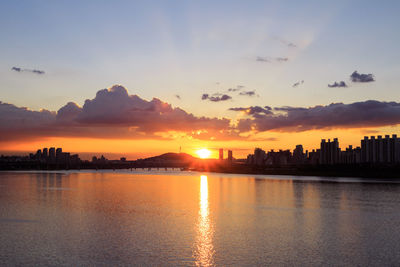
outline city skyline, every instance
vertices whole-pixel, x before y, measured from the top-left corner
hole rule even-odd
[[[106,153],[115,154],[126,150],[129,157],[136,158],[157,155],[164,151],[183,151],[193,155],[199,149],[209,149],[217,159],[220,146],[232,150],[241,157],[245,157],[254,147],[261,146],[276,149],[291,149],[300,143],[309,151],[322,138],[337,137],[345,147],[358,143],[358,136],[377,135],[400,132],[400,105],[397,92],[398,84],[399,56],[396,45],[400,39],[396,26],[400,23],[396,10],[400,4],[394,0],[382,3],[355,1],[336,1],[332,3],[307,2],[301,5],[286,1],[273,2],[255,1],[249,4],[236,1],[212,3],[202,3],[173,1],[169,2],[141,3],[120,1],[114,5],[103,3],[80,3],[76,5],[45,1],[37,8],[31,1],[21,4],[5,1],[0,4],[0,21],[5,27],[2,33],[0,75],[3,85],[0,101],[0,153],[9,153],[30,151],[40,146],[58,145],[76,153]]]
[[[283,153],[287,156],[291,157],[296,161],[292,162],[304,164],[306,159],[311,164],[348,164],[371,163],[395,163],[400,162],[400,138],[395,134],[387,135],[367,136],[363,136],[359,145],[351,145],[340,147],[338,138],[334,138],[330,139],[322,138],[319,146],[315,146],[309,150],[304,148],[302,144],[298,144],[292,149],[287,149],[283,148],[277,149],[258,146],[247,149],[255,152],[253,154],[249,154],[245,157],[233,157],[233,150],[225,148],[211,148],[213,149],[203,148],[195,151],[194,155],[189,154],[193,157],[201,159],[210,159],[227,160],[231,162],[233,159],[238,160],[246,159],[246,162],[251,164],[258,161],[251,158],[253,163],[249,162],[249,157],[260,152],[267,156],[266,152],[271,153]],[[80,155],[73,152],[63,152],[62,147],[52,146],[37,149],[35,154],[28,152],[24,154],[23,152],[18,154],[2,154],[1,156],[11,157],[15,156],[24,158],[29,154],[29,159],[41,159],[53,163],[71,158],[80,160]],[[91,159],[93,162],[98,156],[107,160],[109,153],[94,153],[86,152],[81,158],[86,161]],[[129,154],[122,152],[111,156],[113,161],[118,160],[128,161],[141,160],[142,158],[129,158]],[[178,153],[171,151],[165,151],[161,154],[175,153],[176,154],[188,154],[181,151],[181,146]],[[216,158],[214,155],[213,150],[218,153]],[[150,158],[157,155],[151,155],[144,158]],[[104,155],[108,156],[105,159]]]

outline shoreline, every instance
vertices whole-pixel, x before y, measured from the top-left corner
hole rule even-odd
[[[65,172],[106,171],[118,171],[125,170],[126,172],[139,171],[143,173],[159,170],[160,173],[169,171],[182,172],[188,171],[217,173],[226,174],[251,175],[263,175],[286,176],[302,176],[306,177],[337,178],[349,178],[376,179],[400,180],[400,168],[396,166],[389,168],[381,168],[368,166],[360,167],[355,166],[345,168],[337,166],[289,167],[259,167],[244,165],[220,165],[216,166],[213,166],[189,168],[165,167],[125,168],[89,168],[49,169],[1,169],[0,172],[31,172],[38,173],[42,172],[59,173]]]

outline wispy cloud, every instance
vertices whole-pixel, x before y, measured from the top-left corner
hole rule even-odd
[[[228,110],[233,111],[238,111],[243,112],[249,115],[260,114],[273,114],[271,107],[267,106],[263,107],[259,106],[252,106],[248,107],[239,107],[231,108]]]
[[[296,48],[297,46],[296,44],[285,39],[278,36],[274,36],[273,39],[278,41],[286,46],[290,48]]]
[[[255,90],[251,91],[243,91],[238,94],[242,96],[259,96],[257,95],[256,95]]]
[[[292,86],[293,88],[298,87],[298,86],[303,84],[304,82],[304,80],[300,80],[302,81],[299,81],[293,84]]]
[[[242,85],[238,85],[234,88],[230,88],[229,87],[228,92],[234,92],[242,90],[242,89],[246,87]]]
[[[17,67],[12,67],[11,70],[18,72],[29,72],[41,75],[44,74],[45,74],[45,72],[41,70],[33,69],[29,69]]]
[[[285,57],[267,57],[257,56],[256,59],[256,61],[261,62],[269,63],[274,62],[285,62],[289,60],[289,58]]]

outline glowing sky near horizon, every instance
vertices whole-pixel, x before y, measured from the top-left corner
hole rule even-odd
[[[56,112],[70,101],[82,107],[87,99],[94,99],[98,91],[119,84],[125,87],[130,95],[136,95],[147,101],[157,98],[199,118],[227,118],[234,123],[247,116],[242,113],[228,110],[232,108],[256,106],[265,107],[311,107],[339,102],[348,104],[370,100],[398,102],[398,80],[400,69],[398,46],[400,40],[399,19],[400,2],[392,1],[172,1],[1,1],[0,6],[0,82],[0,101],[33,110],[45,109]],[[200,148],[210,148],[212,157],[217,157],[216,148],[234,149],[234,155],[244,156],[256,146],[266,149],[293,149],[296,144],[304,144],[307,149],[317,148],[320,139],[338,137],[342,145],[358,145],[363,135],[392,134],[399,130],[393,120],[388,124],[376,126],[370,125],[340,128],[326,127],[303,131],[266,130],[251,138],[204,140],[191,137],[169,137],[163,140],[150,136],[142,139],[121,137],[62,136],[58,133],[41,139],[0,140],[0,151],[32,150],[51,144],[63,146],[67,150],[78,152],[122,152],[133,155],[154,154],[175,150],[181,145],[186,152],[193,154]],[[350,75],[355,71],[361,74],[373,74],[374,82],[351,82]],[[230,95],[232,99],[216,102],[201,99],[204,93],[212,96],[217,93]],[[327,87],[343,80],[349,87]],[[255,90],[254,96],[239,94]],[[22,68],[26,71],[14,71],[13,67]],[[35,73],[31,70],[42,70],[44,74]],[[240,91],[228,91],[240,87]]]

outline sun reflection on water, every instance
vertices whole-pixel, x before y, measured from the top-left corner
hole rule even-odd
[[[194,254],[196,261],[196,266],[210,266],[214,265],[213,260],[214,249],[212,241],[213,235],[213,229],[212,225],[210,221],[209,211],[208,188],[208,177],[205,175],[201,175],[200,180],[200,189],[199,214],[197,226],[197,235]]]

